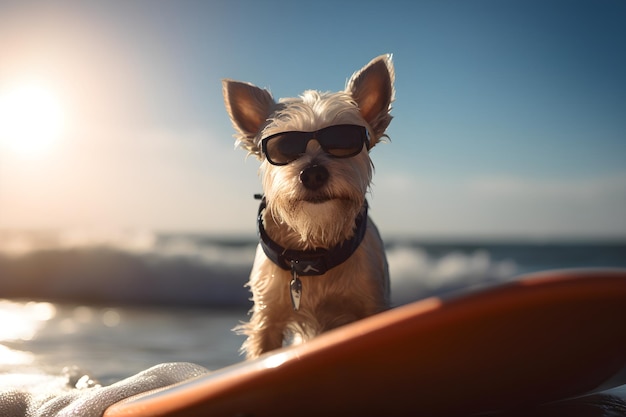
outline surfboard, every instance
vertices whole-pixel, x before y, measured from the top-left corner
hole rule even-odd
[[[520,277],[513,282],[457,296],[427,299],[396,308],[323,334],[309,342],[271,352],[255,360],[243,362],[160,390],[131,397],[108,408],[104,417],[191,416],[393,416],[420,415],[428,416],[467,415],[516,409],[582,395],[626,384],[626,270],[575,270],[549,272]]]

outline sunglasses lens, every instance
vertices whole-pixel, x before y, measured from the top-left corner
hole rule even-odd
[[[365,128],[361,126],[351,125],[336,125],[321,130],[318,134],[318,140],[325,151],[334,157],[345,158],[354,156],[361,151],[367,137]]]
[[[275,165],[284,165],[295,160],[306,151],[307,142],[311,135],[310,133],[302,132],[286,132],[273,135],[263,140],[263,150],[269,162]]]

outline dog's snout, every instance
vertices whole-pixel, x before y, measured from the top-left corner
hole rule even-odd
[[[300,172],[300,182],[308,189],[312,190],[316,190],[322,187],[328,180],[329,176],[329,172],[324,166],[320,165],[313,165],[306,168]]]

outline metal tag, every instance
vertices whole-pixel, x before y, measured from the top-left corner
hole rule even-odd
[[[294,311],[298,311],[299,310],[302,292],[302,285],[301,281],[294,271],[294,277],[290,283],[290,292],[292,304]]]

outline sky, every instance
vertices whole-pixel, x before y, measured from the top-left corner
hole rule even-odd
[[[261,190],[257,160],[234,148],[233,130],[224,107],[220,81],[226,77],[268,88],[276,98],[296,96],[306,89],[341,91],[350,75],[378,55],[392,52],[396,71],[396,95],[388,134],[391,140],[372,149],[375,174],[370,196],[371,216],[384,236],[420,238],[626,239],[626,2],[620,0],[558,1],[276,1],[48,1],[0,1],[0,229],[126,229],[254,236],[257,203],[251,196]]]

